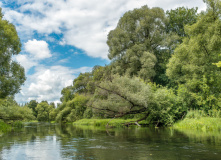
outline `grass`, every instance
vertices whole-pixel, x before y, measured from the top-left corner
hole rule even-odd
[[[126,119],[128,120],[120,119],[82,119],[80,120],[79,120],[73,123],[75,125],[80,125],[95,126],[104,127],[108,124],[109,127],[122,127],[126,126],[123,124],[127,123],[134,122],[137,120],[135,119]],[[144,121],[142,121],[138,123],[141,125],[146,124],[148,124]]]
[[[1,135],[6,132],[11,131],[12,127],[4,122],[0,120],[0,135]]]
[[[221,131],[221,118],[204,117],[197,119],[191,119],[187,118],[182,121],[180,121],[174,124],[173,128],[177,129],[181,128],[179,129],[186,129],[197,130],[210,131],[214,131],[216,130]]]
[[[189,111],[184,120],[178,122],[174,124],[173,128],[178,129],[189,129],[193,130],[210,131],[221,131],[221,119],[218,115],[211,117],[211,115],[208,115],[201,111],[196,110],[192,110],[190,111]]]

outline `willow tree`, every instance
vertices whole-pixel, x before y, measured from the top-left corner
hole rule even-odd
[[[167,36],[165,28],[167,21],[164,11],[160,8],[153,8],[151,9],[144,5],[142,8],[131,11],[126,12],[123,16],[119,21],[116,28],[109,33],[107,43],[109,47],[109,52],[108,56],[111,61],[112,59],[113,72],[122,75],[134,76],[138,76],[147,81],[153,81],[154,77],[159,73],[156,69],[161,62],[158,61],[160,56],[166,58],[163,51],[165,47],[165,40],[169,36]]]
[[[220,40],[221,32],[221,4],[220,0],[206,0],[207,6],[207,11],[202,13],[198,18],[196,23],[185,27],[185,31],[188,36],[183,39],[183,43],[178,46],[175,50],[174,54],[170,60],[168,65],[167,74],[169,78],[180,85],[179,92],[188,104],[187,105],[191,107],[195,107],[202,108],[206,110],[212,109],[216,109],[220,108],[221,90],[221,69],[217,67],[213,64],[221,60],[220,54],[221,50],[221,38]]]
[[[107,80],[103,81],[98,85],[95,93],[93,99],[91,99],[91,107],[93,108],[95,115],[111,118],[118,118],[128,116],[138,115],[137,122],[142,120],[147,119],[152,123],[168,125],[172,124],[178,117],[182,113],[181,108],[178,107],[178,102],[176,97],[174,93],[166,88],[159,88],[151,84],[147,84],[140,79],[136,77],[132,78],[125,76],[114,75],[111,81]]]
[[[1,7],[0,9],[0,59],[0,98],[4,98],[10,95],[13,95],[19,92],[20,88],[20,87],[24,82],[26,78],[25,79],[25,74],[24,69],[21,65],[16,62],[12,60],[12,56],[15,55],[19,54],[21,50],[21,44],[15,28],[13,24],[9,23],[7,20],[3,20],[3,15],[1,12]]]

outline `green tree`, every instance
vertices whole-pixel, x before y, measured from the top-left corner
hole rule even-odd
[[[52,113],[54,108],[50,105],[49,105],[47,101],[43,101],[37,105],[36,110],[38,112],[37,119],[39,121],[48,121],[50,120],[50,116],[49,118],[51,111]]]
[[[206,110],[209,110],[213,108],[221,107],[219,106],[221,86],[221,74],[220,69],[213,64],[221,60],[220,54],[221,50],[221,41],[220,37],[221,33],[221,2],[218,0],[206,0],[208,7],[206,12],[202,12],[199,16],[196,23],[192,24],[194,25],[185,26],[185,32],[188,36],[184,38],[182,43],[176,48],[174,53],[172,57],[169,62],[167,72],[168,77],[179,85],[180,89],[178,90],[188,104],[189,107],[193,107],[202,108]]]
[[[160,124],[171,125],[183,111],[177,105],[179,102],[176,96],[173,91],[166,88],[160,88],[155,85],[149,84],[144,83],[143,81],[138,78],[130,78],[126,76],[119,76],[115,75],[112,81],[105,81],[100,83],[97,87],[98,88],[95,93],[94,98],[90,102],[93,109],[94,109],[95,115],[102,117],[116,118],[123,117],[130,115],[139,115],[140,119],[136,120],[138,121],[142,120],[147,119],[152,123],[156,122]]]
[[[21,107],[19,106],[13,98],[14,97],[8,97],[4,99],[0,99],[0,119],[5,120],[3,121],[20,120],[32,120],[36,118],[33,115],[32,109],[28,108],[27,106]]]
[[[32,109],[33,113],[33,114],[37,119],[37,114],[38,114],[36,110],[36,108],[38,104],[39,103],[35,100],[31,100],[27,105],[28,108]]]
[[[60,99],[61,102],[66,102],[72,99],[73,99],[74,96],[73,93],[74,95],[73,90],[73,86],[68,86],[64,88],[63,88],[61,92],[62,97]]]
[[[87,103],[89,98],[88,97],[83,95],[75,94],[75,97],[73,99],[66,102],[64,102],[57,108],[58,112],[55,119],[58,122],[72,122],[83,118],[84,113],[87,107]]]
[[[166,44],[166,39],[169,37],[166,33],[165,27],[167,22],[167,18],[164,12],[161,8],[153,8],[151,9],[144,5],[141,9],[135,9],[132,11],[126,12],[123,16],[119,21],[117,27],[108,34],[108,38],[107,43],[109,47],[109,52],[108,56],[111,61],[112,59],[112,68],[113,72],[122,75],[126,74],[131,77],[134,76],[138,76],[147,81],[151,80],[152,82],[154,77],[161,73],[156,70],[156,68],[161,69],[161,65],[157,65],[162,63],[158,61],[158,58],[164,56],[164,62],[167,58],[162,51]]]
[[[21,50],[21,44],[15,28],[13,24],[9,23],[7,20],[3,20],[3,15],[1,12],[1,7],[0,9],[0,36],[1,34],[0,43],[0,98],[4,98],[8,96],[9,95],[13,95],[19,92],[20,88],[20,87],[24,82],[26,78],[25,79],[25,74],[24,69],[20,64],[12,60],[12,56],[15,55],[19,54]]]
[[[171,10],[166,12],[167,16],[169,20],[168,24],[167,25],[167,32],[173,32],[177,34],[177,35],[181,37],[185,37],[186,35],[184,28],[185,25],[191,25],[195,23],[196,23],[197,19],[197,12],[198,8],[193,8],[189,9],[184,7],[178,7],[180,8],[172,9]],[[181,39],[180,42],[182,42]]]
[[[84,73],[80,73],[80,74],[75,80],[74,78],[73,85],[74,93],[85,94],[85,95],[88,94],[93,94],[95,89],[94,87],[93,74],[92,72],[86,72]],[[99,68],[98,65],[97,68]],[[96,69],[96,68],[97,67],[93,68]]]

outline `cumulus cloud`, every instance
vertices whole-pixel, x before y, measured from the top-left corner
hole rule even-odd
[[[21,64],[25,69],[26,73],[33,67],[38,66],[41,61],[42,60],[52,57],[52,55],[48,47],[48,43],[45,41],[41,41],[43,40],[38,41],[35,39],[31,40],[28,40],[28,42],[24,43],[24,52],[27,52],[24,54],[20,54],[13,57],[14,59],[15,60]]]
[[[49,67],[43,66],[40,66],[36,67],[36,72],[32,75],[28,75],[27,81],[26,81],[24,86],[22,88],[22,92],[16,95],[15,97],[17,102],[22,103],[29,101],[33,99],[39,101],[46,100],[49,102],[59,102],[61,95],[60,93],[63,88],[67,86],[72,85],[73,79],[80,73],[91,71],[93,69],[90,67],[84,67],[76,69],[72,69],[67,67],[61,66],[53,66]]]
[[[105,0],[107,1],[99,0],[64,0],[20,0],[16,1],[21,5],[15,10],[5,8],[5,17],[16,25],[19,31],[29,34],[33,34],[35,30],[39,33],[49,35],[52,33],[56,33],[63,34],[63,39],[58,42],[62,45],[68,44],[84,50],[86,55],[93,57],[99,57],[105,59],[107,58],[108,50],[106,43],[107,34],[110,30],[115,28],[119,19],[126,11],[146,5],[153,7],[157,6],[165,9],[166,10],[174,8],[181,6],[190,7],[194,7],[198,6],[200,10],[205,9],[206,5],[200,0],[166,0],[153,0],[149,1],[145,0]]]
[[[29,54],[35,58],[35,59],[39,60],[47,58],[50,58],[52,56],[48,47],[48,46],[47,42],[40,40],[42,41],[37,41],[35,38],[34,40],[30,40],[24,44],[24,48],[26,52],[31,53]]]
[[[38,65],[38,63],[34,60],[30,58],[29,57],[28,55],[20,54],[16,56],[15,55],[15,60],[21,64],[25,69],[26,74],[29,70],[31,68]]]

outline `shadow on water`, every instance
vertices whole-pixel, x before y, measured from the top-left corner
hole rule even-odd
[[[218,160],[221,156],[221,137],[220,132],[196,132],[184,130],[182,131],[161,128],[157,129],[153,128],[132,128],[110,129],[107,132],[105,128],[67,125],[44,123],[27,123],[21,131],[15,132],[11,132],[0,137],[0,159],[6,160],[33,159],[49,160],[52,159],[98,159],[126,159],[124,160],[132,159],[141,160],[145,159],[162,160],[192,159],[209,160],[207,159]]]

